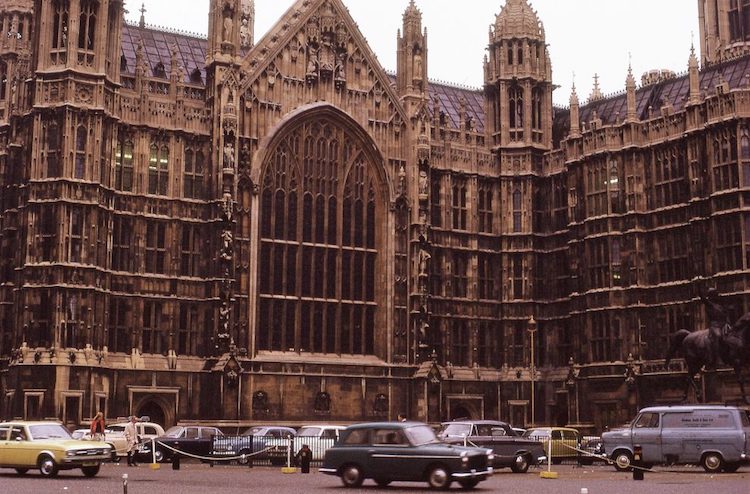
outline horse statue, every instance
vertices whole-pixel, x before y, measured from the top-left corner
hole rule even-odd
[[[688,368],[687,383],[683,401],[687,401],[690,386],[694,389],[697,398],[701,395],[693,377],[705,367],[717,369],[722,362],[726,365],[732,367],[739,383],[744,402],[749,404],[742,379],[742,369],[750,365],[750,312],[738,319],[733,325],[726,325],[719,339],[718,347],[711,342],[710,329],[705,329],[692,332],[683,329],[670,336],[670,345],[666,358],[667,367],[677,353],[681,353],[685,360]]]

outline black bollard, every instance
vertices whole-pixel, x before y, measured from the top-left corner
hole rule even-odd
[[[633,480],[644,480],[644,471],[642,461],[642,445],[634,445],[633,459],[632,464],[632,474]]]
[[[180,470],[180,456],[177,454],[173,456],[172,463],[172,469],[175,470]]]

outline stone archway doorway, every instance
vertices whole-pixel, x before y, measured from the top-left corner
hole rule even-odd
[[[166,415],[164,410],[161,405],[152,400],[148,400],[139,407],[136,416],[141,417],[145,416],[149,417],[150,421],[162,425],[166,430],[171,424],[166,424]]]

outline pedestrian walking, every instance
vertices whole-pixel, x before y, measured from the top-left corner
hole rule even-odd
[[[101,441],[105,439],[105,423],[103,414],[101,411],[97,411],[96,415],[94,417],[91,422],[90,427],[90,434],[92,439],[96,441]]]
[[[128,466],[139,466],[135,460],[136,447],[138,443],[138,437],[136,423],[137,425],[137,418],[131,415],[129,423],[126,426],[124,432],[127,443],[127,462]]]
[[[310,465],[312,458],[312,452],[307,444],[303,444],[299,452],[295,455],[295,459],[297,463],[301,468],[301,473],[310,473]]]

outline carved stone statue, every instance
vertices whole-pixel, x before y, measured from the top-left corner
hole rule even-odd
[[[232,142],[228,141],[225,144],[223,153],[224,157],[224,168],[234,168],[235,160],[234,146]]]
[[[424,196],[428,195],[428,177],[426,171],[420,169],[419,176],[419,194]]]
[[[248,20],[245,18],[243,18],[239,33],[240,35],[240,43],[242,48],[248,48],[251,44],[250,34],[250,30],[248,24]]]
[[[419,255],[419,276],[427,276],[429,271],[429,262],[432,256],[425,250],[420,248]]]
[[[226,42],[231,42],[232,40],[233,24],[233,20],[231,14],[228,10],[225,14],[223,21],[223,40]]]

